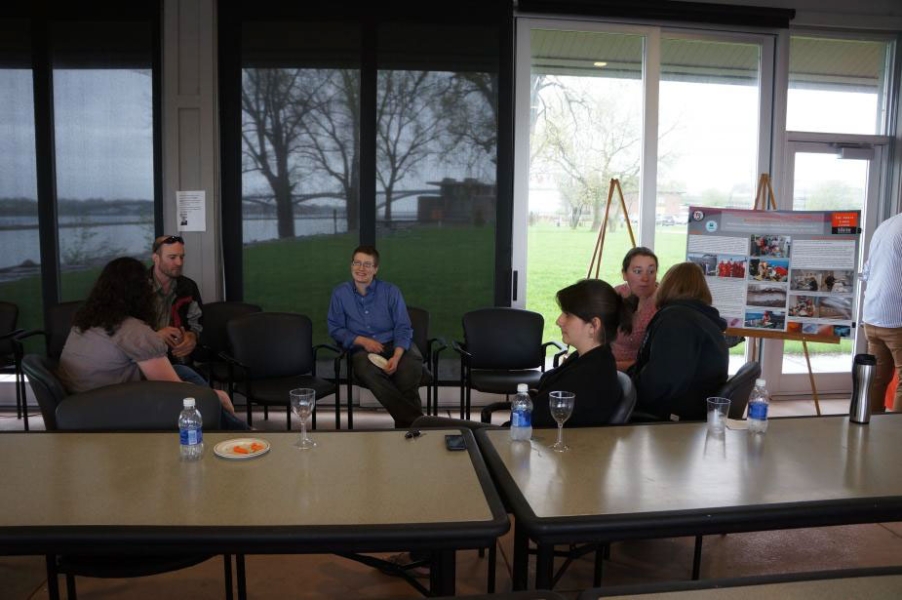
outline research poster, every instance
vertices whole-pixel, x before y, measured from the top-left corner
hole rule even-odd
[[[861,227],[859,211],[763,211],[698,207],[690,207],[687,242],[687,259],[699,265],[705,273],[715,306],[731,328],[762,329],[817,336],[850,337],[856,313],[855,296]]]

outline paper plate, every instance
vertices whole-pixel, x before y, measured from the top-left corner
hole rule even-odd
[[[214,450],[214,454],[225,459],[238,460],[244,460],[254,458],[263,455],[270,451],[270,443],[265,440],[254,438],[239,438],[221,442],[215,445]]]
[[[384,370],[388,364],[388,360],[382,356],[378,354],[374,353],[369,353],[368,358],[373,364],[380,368]]]

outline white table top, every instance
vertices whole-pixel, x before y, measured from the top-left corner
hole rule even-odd
[[[211,528],[211,532],[239,528],[290,528],[301,534],[306,528],[365,533],[400,526],[413,530],[445,528],[452,534],[456,527],[488,535],[493,528],[499,535],[507,529],[507,518],[491,485],[483,486],[477,471],[488,481],[487,472],[477,453],[475,463],[468,452],[449,452],[444,446],[444,434],[460,431],[429,431],[417,439],[405,439],[403,431],[345,432],[311,432],[318,445],[314,450],[300,451],[292,446],[300,434],[252,432],[252,436],[268,440],[273,447],[268,454],[246,461],[225,460],[214,455],[213,447],[217,441],[243,436],[209,432],[205,437],[206,453],[199,463],[180,462],[178,433],[123,433],[117,434],[37,433],[0,435],[0,452],[5,456],[0,494],[0,539],[26,528],[37,532],[97,527],[132,528]],[[282,529],[265,529],[268,534]]]
[[[645,515],[683,511],[696,512],[723,508],[775,506],[787,504],[838,501],[846,502],[883,497],[902,499],[902,462],[888,458],[902,456],[902,415],[875,416],[867,426],[856,425],[841,417],[773,419],[765,436],[754,436],[745,431],[727,430],[723,439],[708,437],[705,423],[688,423],[576,429],[564,429],[564,440],[572,450],[558,454],[546,447],[556,439],[554,430],[536,430],[530,447],[510,442],[507,430],[481,431],[494,449],[514,486],[500,482],[506,495],[521,496],[536,520],[558,517]]]

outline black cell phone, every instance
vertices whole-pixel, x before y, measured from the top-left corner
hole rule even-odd
[[[447,434],[445,437],[445,442],[446,448],[450,451],[462,451],[466,449],[465,441],[462,435],[451,434]]]

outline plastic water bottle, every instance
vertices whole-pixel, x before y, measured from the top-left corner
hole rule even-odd
[[[195,404],[195,399],[190,397],[183,400],[183,409],[179,416],[178,422],[180,437],[180,455],[182,460],[191,461],[199,460],[203,456],[204,450],[201,413],[196,408]]]
[[[766,433],[768,426],[768,412],[770,399],[769,394],[766,388],[766,381],[763,379],[757,379],[748,404],[748,431],[752,433]]]
[[[517,385],[517,393],[512,402],[511,409],[511,425],[510,432],[511,440],[516,441],[529,441],[532,436],[532,420],[533,402],[528,393],[528,389],[527,384],[522,383]]]

